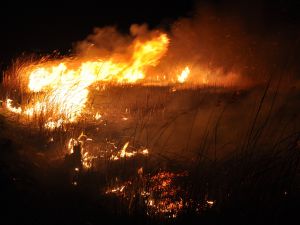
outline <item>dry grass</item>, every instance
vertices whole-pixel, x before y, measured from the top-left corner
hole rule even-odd
[[[180,188],[185,191],[184,201],[191,199],[198,202],[204,202],[208,199],[213,199],[216,203],[213,208],[199,213],[188,209],[172,223],[188,223],[194,220],[215,224],[229,223],[234,224],[244,223],[253,224],[283,220],[294,212],[299,200],[299,167],[300,153],[299,149],[300,127],[298,112],[299,94],[292,90],[280,89],[280,79],[268,83],[264,88],[259,87],[245,90],[238,90],[233,88],[213,87],[200,88],[176,87],[176,91],[171,87],[133,86],[129,85],[117,86],[106,84],[106,90],[91,92],[87,108],[100,112],[102,116],[100,121],[91,120],[90,112],[84,114],[78,123],[68,124],[52,131],[46,130],[43,125],[48,115],[38,115],[30,122],[28,121],[21,126],[12,118],[13,123],[6,122],[9,129],[0,134],[20,144],[26,156],[26,148],[31,149],[28,161],[35,163],[45,161],[50,162],[48,167],[43,170],[45,178],[38,177],[44,184],[43,191],[50,186],[56,186],[51,194],[58,195],[68,193],[65,200],[46,198],[52,204],[63,203],[72,209],[83,210],[78,216],[85,221],[88,217],[94,223],[101,221],[97,207],[101,208],[103,217],[107,211],[109,216],[121,218],[148,218],[144,211],[145,203],[138,200],[140,186],[137,172],[138,168],[143,167],[145,177],[153,176],[160,171],[187,171],[188,176],[179,182]],[[84,147],[96,157],[91,169],[81,173],[77,179],[79,184],[76,189],[66,181],[68,176],[63,171],[63,158],[66,152],[66,143],[71,138],[78,137],[82,131],[94,140]],[[11,72],[7,73],[3,80],[3,96],[18,100],[21,105],[28,97],[18,78],[18,65],[23,62],[16,62]],[[113,162],[109,160],[113,143],[119,148],[129,141],[131,150],[143,147],[149,148],[150,153],[149,157],[139,157]],[[108,197],[103,192],[108,186],[116,183],[116,177],[120,183],[130,180],[134,184],[127,190],[129,199]],[[73,194],[82,200],[84,205],[72,206]],[[43,152],[43,160],[33,156],[35,152]],[[161,223],[163,218],[151,222]],[[53,138],[54,142],[49,143],[49,138]],[[33,194],[34,199],[39,198]],[[3,121],[9,121],[6,117]]]

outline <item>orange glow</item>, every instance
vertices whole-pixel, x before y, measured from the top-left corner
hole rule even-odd
[[[185,67],[184,69],[178,77],[178,82],[183,83],[185,82],[188,77],[190,73],[190,71],[189,67]]]
[[[48,62],[30,66],[23,69],[24,73],[23,76],[28,76],[28,88],[30,92],[36,93],[35,97],[27,106],[16,108],[11,106],[12,100],[7,99],[7,109],[15,113],[24,114],[30,117],[42,114],[46,119],[45,128],[52,129],[59,127],[64,123],[75,122],[82,114],[88,100],[89,91],[88,89],[93,83],[98,82],[135,83],[145,77],[145,71],[147,67],[157,65],[159,61],[167,51],[169,40],[166,34],[161,33],[149,40],[135,40],[129,48],[131,52],[131,57],[125,57],[120,59],[116,57],[112,57],[108,59],[82,60],[63,59],[58,62]],[[96,113],[95,118],[96,120],[100,119],[101,115]]]
[[[23,112],[22,111],[21,107],[16,108],[18,107],[13,107],[12,104],[12,100],[11,99],[7,99],[6,102],[6,106],[9,111],[19,114]]]
[[[95,158],[97,158],[97,156],[92,156],[85,147],[85,143],[88,141],[93,141],[84,134],[82,132],[78,138],[70,138],[67,145],[68,153],[70,154],[74,153],[74,152],[73,148],[80,143],[81,145],[81,162],[84,169],[89,169],[92,167],[92,163]],[[77,171],[78,168],[73,168]]]
[[[110,158],[110,160],[114,160],[114,161],[118,160],[122,158],[130,158],[137,155],[137,154],[141,155],[148,156],[149,152],[148,149],[139,149],[136,151],[130,151],[132,152],[127,151],[128,145],[129,147],[129,142],[126,142],[120,151],[119,151],[115,154],[113,154]]]
[[[105,90],[106,86],[112,83],[115,85],[132,84],[155,85],[176,85],[170,90],[175,93],[178,83],[187,83],[204,85],[219,84],[226,84],[230,85],[236,83],[239,77],[234,72],[226,75],[225,77],[222,69],[206,67],[199,65],[193,65],[193,76],[191,76],[191,69],[186,64],[176,65],[166,59],[170,64],[170,68],[167,66],[158,67],[161,60],[166,54],[168,50],[170,40],[167,34],[158,31],[147,37],[136,37],[121,53],[114,52],[108,56],[100,58],[89,56],[75,58],[67,57],[51,61],[43,60],[26,64],[19,67],[19,73],[22,89],[26,91],[25,95],[29,99],[18,107],[13,106],[11,98],[6,100],[6,108],[11,112],[26,116],[21,118],[31,119],[29,121],[39,121],[39,126],[43,125],[44,128],[52,130],[61,127],[65,124],[72,123],[80,121],[81,116],[90,111],[87,107],[91,88],[98,90]],[[102,115],[98,112],[91,112],[94,120],[102,121]],[[122,120],[127,121],[128,117],[123,116]],[[182,71],[177,74],[178,69]]]

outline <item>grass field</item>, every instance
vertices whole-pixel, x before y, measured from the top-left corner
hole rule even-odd
[[[299,207],[300,188],[299,175],[300,143],[299,92],[297,87],[282,87],[276,79],[268,84],[249,88],[219,87],[193,87],[181,85],[169,86],[156,86],[128,85],[118,86],[97,84],[90,93],[89,101],[86,107],[86,112],[78,122],[50,131],[37,126],[33,123],[23,123],[22,119],[6,110],[3,103],[1,110],[0,157],[2,220],[3,224],[99,224],[103,223],[164,224],[286,224],[296,218]],[[82,162],[87,151],[89,168],[83,168],[65,156],[71,154],[67,144],[70,138],[82,140]],[[125,157],[121,156],[121,150],[128,141]],[[93,118],[91,113],[98,112],[101,116],[100,120]],[[139,154],[144,150],[148,150],[147,154]],[[120,157],[116,160],[112,159],[115,155]]]

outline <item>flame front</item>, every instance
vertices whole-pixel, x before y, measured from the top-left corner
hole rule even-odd
[[[101,81],[103,82],[107,81],[119,83],[134,83],[144,78],[146,68],[150,66],[156,66],[161,58],[167,51],[169,40],[166,34],[161,33],[147,41],[135,40],[129,48],[131,52],[130,57],[113,57],[104,60],[100,59],[92,60],[65,59],[58,62],[48,62],[35,65],[24,69],[28,79],[28,88],[30,92],[37,93],[33,101],[23,108],[15,108],[11,106],[12,104],[11,100],[7,100],[7,108],[15,113],[24,114],[30,117],[42,114],[48,119],[44,127],[52,129],[60,126],[64,122],[72,122],[76,121],[83,111],[87,103],[89,91],[88,89],[93,83]]]

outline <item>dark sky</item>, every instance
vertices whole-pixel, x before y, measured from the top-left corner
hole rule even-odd
[[[16,1],[9,5],[3,5],[0,9],[0,69],[5,67],[9,61],[24,52],[36,52],[45,53],[57,50],[64,52],[72,48],[72,43],[84,39],[88,34],[92,32],[93,27],[100,27],[110,25],[117,25],[121,31],[126,32],[132,23],[148,23],[152,28],[161,24],[168,24],[180,17],[191,16],[197,7],[202,7],[205,5],[209,5],[226,14],[236,14],[242,17],[254,24],[261,23],[265,24],[266,29],[265,32],[273,32],[274,29],[299,29],[299,1],[280,0],[276,1],[256,0],[249,1],[227,0],[161,0],[119,1],[115,0],[97,1],[74,1],[70,2],[54,1],[49,2],[31,3],[27,2],[21,4]]]
[[[12,6],[6,6],[1,8],[0,15],[1,33],[0,50],[0,61],[7,61],[23,52],[50,52],[56,49],[64,52],[72,47],[72,43],[83,39],[92,32],[93,27],[101,27],[109,25],[115,25],[124,32],[128,32],[130,24],[135,23],[148,23],[152,27],[164,22],[174,20],[181,16],[187,16],[194,7],[194,0],[174,1],[160,1],[156,0],[150,1],[118,1],[114,0],[100,1],[81,1],[78,3],[74,0],[73,3],[47,3],[24,5],[20,7]]]

